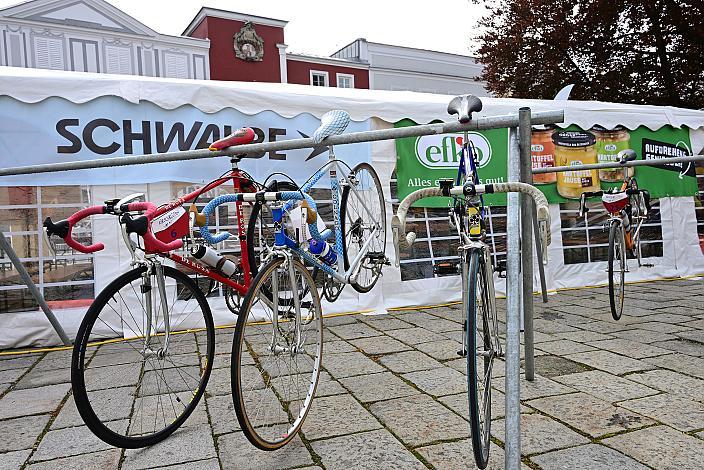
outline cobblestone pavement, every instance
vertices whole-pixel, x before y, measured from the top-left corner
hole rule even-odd
[[[381,316],[352,315],[326,318],[322,383],[300,436],[280,452],[266,453],[253,448],[238,429],[229,392],[229,353],[232,330],[218,330],[217,356],[206,396],[184,426],[163,443],[148,449],[126,451],[105,446],[80,422],[70,392],[69,351],[0,357],[0,469],[108,468],[229,469],[237,468],[278,469],[301,468],[448,469],[473,467],[467,412],[464,360],[456,355],[463,316],[458,306],[401,311]],[[700,469],[704,467],[704,307],[701,280],[676,280],[627,285],[626,313],[618,323],[611,319],[606,288],[565,291],[551,297],[547,305],[536,303],[536,381],[522,384],[522,444],[524,468],[563,469]],[[504,398],[503,362],[499,362],[496,372],[492,432],[494,436],[490,468],[503,468]],[[499,301],[502,318],[506,301]]]

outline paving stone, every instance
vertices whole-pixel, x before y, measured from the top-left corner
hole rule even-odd
[[[569,340],[564,339],[560,340],[540,343],[536,348],[551,354],[561,355],[582,352],[592,351],[596,349],[589,345]]]
[[[655,313],[652,315],[645,318],[649,321],[654,321],[668,323],[675,323],[673,324],[681,323],[685,323],[692,322],[693,318],[688,315],[682,315],[671,313],[665,312],[660,313]]]
[[[179,393],[169,394],[158,396],[139,397],[135,400],[134,407],[134,412],[131,419],[130,432],[135,433],[144,431],[150,431],[154,429],[154,424],[144,426],[144,423],[164,422],[176,419],[178,414],[182,413],[186,405],[191,400],[192,392],[181,392]],[[188,418],[181,426],[184,427],[205,424],[209,422],[204,401],[200,399],[196,407]],[[177,396],[180,401],[178,403]]]
[[[86,453],[111,449],[112,447],[98,438],[85,426],[76,427],[50,431],[45,434],[38,447],[31,459],[33,462],[49,460],[83,454]],[[113,422],[110,427],[118,432],[124,433],[128,424],[127,419],[119,422]]]
[[[672,324],[660,322],[646,322],[635,324],[635,328],[649,330],[662,333],[673,333],[690,330],[690,324]]]
[[[28,458],[32,451],[31,449],[27,450],[23,450],[0,454],[0,469],[15,470],[21,468]]]
[[[216,452],[210,428],[206,423],[198,426],[181,427],[167,439],[150,447],[138,449],[125,449],[125,460],[122,466],[123,470],[149,469],[158,466],[178,464],[185,461],[202,460],[216,457]]]
[[[537,331],[548,334],[560,334],[573,332],[578,332],[582,331],[576,328],[557,321],[551,321],[547,320],[535,319],[534,322],[534,329]]]
[[[457,358],[457,351],[462,350],[462,345],[459,341],[449,340],[434,341],[434,342],[418,344],[416,348],[437,360],[441,361],[455,359]]]
[[[382,331],[386,331],[414,327],[412,324],[405,322],[400,319],[392,317],[388,315],[377,315],[373,316],[361,316],[360,320],[375,329]]]
[[[331,342],[324,343],[323,350],[325,357],[329,354],[335,354],[348,352],[352,352],[356,350],[356,348],[347,342],[342,340],[329,341]]]
[[[701,464],[704,460],[704,441],[681,433],[665,426],[656,426],[615,436],[604,440],[603,443],[645,464],[658,469],[676,470],[683,469],[696,469],[701,468]]]
[[[674,333],[677,337],[691,341],[695,341],[695,342],[704,344],[704,330],[696,329],[697,330],[692,330]],[[673,339],[675,338],[670,338]]]
[[[24,390],[14,390],[9,392],[0,399],[0,419],[36,414],[54,412],[57,408],[68,392],[70,388],[70,384],[60,384]]]
[[[266,469],[286,469],[314,463],[311,455],[298,436],[281,449],[272,452],[260,450],[253,446],[247,439],[241,431],[217,437],[218,451],[223,469],[243,469],[247,468]]]
[[[427,461],[437,469],[448,470],[463,470],[476,467],[472,449],[472,443],[470,439],[453,442],[442,443],[416,449],[423,457]],[[504,450],[499,446],[493,443],[490,446],[488,466],[486,468],[490,470],[504,470],[505,466],[505,457]],[[521,462],[521,470],[527,470],[530,468]]]
[[[132,406],[134,399],[134,390],[131,386],[122,388],[108,389],[89,393],[89,398],[95,409],[100,410],[100,417],[107,421],[111,421],[129,418],[132,411]],[[57,417],[51,425],[51,430],[75,426],[80,426],[84,424],[83,420],[78,411],[75,402],[74,397],[70,396],[63,405]]]
[[[628,379],[648,386],[652,388],[684,397],[697,401],[704,401],[704,380],[691,377],[672,371],[659,369],[656,370],[628,375]]]
[[[359,322],[358,318],[362,315],[346,315],[331,315],[327,316],[323,315],[323,322],[325,326],[337,326],[357,323]]]
[[[340,378],[371,373],[383,372],[384,368],[370,359],[359,351],[325,356],[323,360],[323,367],[335,378]]]
[[[155,467],[155,470],[220,470],[220,465],[218,459],[214,458],[212,459],[195,461],[162,467]]]
[[[577,342],[581,342],[585,343],[590,344],[595,341],[599,341],[603,340],[612,339],[614,335],[608,335],[596,332],[583,330],[579,330],[575,331],[556,334],[557,337]]]
[[[656,424],[651,419],[586,394],[580,392],[578,393],[558,396],[528,401],[527,404],[593,437]]]
[[[206,386],[206,392],[211,395],[229,395],[232,393],[231,384],[231,368],[221,368],[217,369],[212,369],[210,377]]]
[[[461,323],[439,318],[441,319],[435,319],[424,324],[419,326],[436,333],[447,336],[447,333],[458,334],[462,331],[463,327],[462,323]]]
[[[29,416],[0,421],[0,436],[4,436],[0,441],[0,452],[6,452],[27,449],[32,447],[50,419],[50,415],[40,415],[36,416]]]
[[[537,414],[525,414],[521,416],[521,428],[520,432],[521,446],[521,450],[523,455],[546,452],[565,447],[589,443],[588,439],[573,431],[567,427],[548,417]],[[504,443],[505,441],[505,421],[503,419],[492,422],[491,433]]]
[[[415,351],[409,351],[386,355],[379,358],[379,363],[387,367],[394,372],[399,373],[403,373],[436,368],[443,367],[441,363],[421,352],[413,350]]]
[[[17,381],[22,375],[26,373],[27,368],[18,368],[16,369],[0,370],[0,383],[5,383],[9,384]]]
[[[140,369],[131,364],[121,365],[95,368],[85,371],[84,375],[85,379],[86,389],[90,391],[105,389],[115,387],[130,386],[135,385],[139,382],[140,376]],[[149,381],[155,383],[154,378]],[[153,375],[153,370],[150,374]]]
[[[71,381],[71,373],[70,369],[56,369],[47,371],[43,370],[38,370],[35,368],[27,374],[15,385],[15,389],[24,389],[72,382]]]
[[[552,378],[558,376],[570,374],[590,370],[590,367],[584,365],[556,355],[536,355],[534,363],[535,368],[535,372],[545,377]],[[524,360],[520,366],[525,367]]]
[[[405,343],[414,347],[419,344],[437,341],[441,341],[447,339],[442,335],[420,327],[414,326],[411,328],[406,328],[399,330],[394,330],[386,331],[386,334]]]
[[[36,363],[41,357],[40,355],[20,355],[14,356],[0,356],[0,371],[13,370],[21,370],[26,371],[30,367]]]
[[[673,351],[657,346],[658,343],[648,344],[620,338],[616,339],[592,342],[591,345],[601,349],[617,353],[635,359],[640,359],[648,357],[653,357],[671,353]]]
[[[653,365],[643,361],[626,357],[607,351],[599,351],[583,352],[565,356],[569,359],[615,374],[622,374],[636,371],[654,369]]]
[[[634,326],[626,323],[620,321],[595,321],[588,323],[581,323],[577,324],[579,328],[590,331],[607,334],[611,334],[622,331],[634,329]]]
[[[658,390],[653,389],[630,380],[635,375],[630,375],[624,378],[601,371],[597,370],[584,372],[557,377],[553,380],[606,401],[614,402],[657,394]]]
[[[651,358],[643,359],[646,362],[662,368],[670,369],[700,378],[704,379],[704,359],[690,356],[678,353]]]
[[[357,432],[377,429],[381,427],[377,420],[350,395],[337,395],[337,396],[314,398],[311,409],[303,425],[302,431],[307,439],[312,440]]]
[[[614,450],[604,446],[596,444],[590,444],[556,451],[532,457],[531,460],[539,465],[542,470],[571,470],[575,469],[584,470],[601,470],[605,469],[634,470],[647,470],[648,468],[640,463]]]
[[[463,418],[469,421],[469,406],[467,392],[458,394],[445,396],[438,398],[438,400],[450,408]],[[492,396],[491,419],[493,420],[503,418],[505,415],[505,395],[498,390],[492,389]],[[533,411],[524,405],[520,405],[521,413],[529,413]]]
[[[351,344],[369,355],[378,355],[410,350],[411,348],[397,340],[387,336],[381,336],[375,337],[350,340]]]
[[[520,374],[520,383],[521,399],[526,400],[574,392],[576,390],[539,375],[535,373],[535,380],[531,382],[525,380],[525,374]],[[505,379],[492,382],[494,387],[502,392],[505,392]]]
[[[238,422],[235,412],[232,396],[222,395],[206,397],[207,406],[211,422],[213,434],[217,435],[236,431],[241,429]]]
[[[691,431],[704,428],[704,404],[700,402],[696,402],[682,397],[666,393],[622,402],[621,401],[620,406],[650,417],[681,431]]]
[[[370,411],[383,422],[385,426],[406,444],[413,446],[431,443],[441,439],[453,439],[467,437],[469,433],[469,428],[466,421],[427,395],[415,395],[415,396],[380,402],[370,405]]]
[[[661,342],[653,343],[653,345],[667,350],[674,351],[693,356],[702,357],[704,356],[704,344],[698,342],[682,339],[677,340],[672,340]]]
[[[322,457],[322,462],[328,470],[364,470],[373,468],[389,470],[423,469],[427,468],[391,434],[385,430],[378,430],[317,441],[312,443],[313,450]]]
[[[118,467],[122,450],[113,448],[108,450],[76,456],[63,458],[32,464],[25,468],[28,470],[63,470],[67,469],[80,470],[109,469]]]
[[[636,329],[617,332],[613,333],[617,337],[629,340],[631,340],[643,343],[651,343],[661,341],[669,340],[678,338],[674,334],[645,330],[636,328]],[[685,331],[680,333],[677,333],[678,335],[686,333]]]
[[[356,398],[362,402],[372,402],[402,397],[417,394],[417,390],[410,386],[389,371],[377,374],[372,374],[361,376],[345,378],[339,380],[352,394]]]
[[[466,376],[451,368],[444,367],[423,371],[412,372],[403,375],[403,377],[416,385],[421,390],[433,396],[440,396],[453,394],[467,391],[467,380]]]
[[[377,336],[383,334],[363,323],[357,322],[338,326],[333,326],[328,328],[332,333],[341,338],[346,340],[358,338]]]

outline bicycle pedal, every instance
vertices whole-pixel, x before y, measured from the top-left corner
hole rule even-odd
[[[383,252],[377,252],[371,251],[367,253],[366,257],[371,260],[374,261],[378,262],[382,262],[387,259],[386,258]]]
[[[441,276],[448,275],[457,275],[459,272],[459,262],[441,262],[433,265],[433,270],[434,274]]]

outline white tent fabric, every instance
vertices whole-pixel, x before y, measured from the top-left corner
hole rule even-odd
[[[452,120],[446,113],[449,96],[417,93],[328,88],[278,84],[201,81],[49,71],[0,67],[0,94],[27,103],[37,103],[52,97],[60,97],[74,103],[85,103],[103,96],[114,96],[135,104],[148,101],[166,110],[191,105],[206,113],[214,113],[226,108],[232,108],[249,115],[271,110],[286,118],[308,113],[318,117],[333,108],[346,109],[357,122],[371,119],[371,127],[376,129],[393,127],[393,123],[406,118],[422,123],[440,119]],[[535,111],[565,109],[565,123],[587,128],[597,123],[604,126],[624,125],[632,130],[642,124],[655,131],[665,125],[689,128],[694,152],[704,147],[704,112],[677,108],[574,101],[561,102],[532,100],[482,98],[485,116],[515,113],[519,107],[528,106]],[[325,313],[360,311],[380,313],[389,308],[443,303],[461,299],[460,280],[458,276],[402,281],[399,268],[387,267],[378,285],[368,294],[360,295],[348,288],[335,304],[325,306]],[[695,275],[704,273],[704,255],[699,245],[694,202],[691,197],[661,198],[664,256],[655,260],[656,268],[632,269],[627,280],[634,281],[669,276]],[[601,284],[606,282],[605,262],[565,265],[563,259],[559,205],[551,205],[553,243],[549,249],[550,263],[546,269],[548,289]],[[40,311],[12,313],[0,312],[0,349],[7,348],[58,344],[58,338]],[[95,294],[129,266],[129,259],[120,241],[114,219],[97,217],[93,225],[95,237],[106,244],[106,250],[95,255]],[[168,182],[129,186],[103,185],[91,187],[92,198],[98,201],[134,192],[146,192],[149,200],[166,201],[172,196]],[[371,144],[371,160],[384,185],[386,200],[391,201],[389,184],[396,162],[396,148],[393,141],[381,141]],[[70,336],[74,335],[85,308],[57,310],[56,315]],[[215,299],[212,306],[217,324],[231,324],[234,318]],[[505,293],[505,280],[497,279],[497,294]],[[389,235],[386,253],[393,257],[394,249]],[[392,204],[387,203],[387,228],[392,212]],[[535,289],[539,287],[536,270]]]
[[[26,103],[33,103],[57,96],[75,103],[82,103],[104,96],[115,96],[135,104],[141,101],[149,101],[165,109],[172,109],[189,104],[206,113],[214,113],[230,106],[250,116],[269,109],[284,117],[292,117],[305,112],[318,117],[331,109],[346,109],[356,122],[375,117],[392,123],[408,117],[418,123],[425,123],[435,120],[453,120],[446,112],[449,96],[412,92],[348,89],[287,84],[188,80],[28,69],[0,66],[0,93]],[[654,131],[665,125],[695,129],[704,127],[704,112],[674,107],[631,105],[593,101],[561,101],[491,98],[482,98],[484,107],[479,116],[515,113],[521,106],[529,106],[535,112],[565,108],[565,125],[574,124],[586,129],[596,124],[608,127],[623,125],[632,130],[642,124]]]

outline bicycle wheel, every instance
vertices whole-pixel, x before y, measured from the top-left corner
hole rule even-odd
[[[118,277],[101,292],[90,307],[80,326],[73,351],[71,370],[72,388],[77,409],[87,426],[100,439],[113,446],[123,448],[137,448],[152,445],[166,438],[178,428],[194,410],[204,392],[212,367],[215,337],[212,315],[204,295],[192,279],[174,268],[163,266],[166,306],[169,318],[170,335],[166,341],[163,307],[155,273],[145,274],[148,267],[140,266]],[[147,335],[149,324],[147,319],[148,301],[152,304],[151,334]]]
[[[626,266],[625,242],[622,224],[618,221],[612,221],[609,234],[608,262],[609,296],[611,312],[614,320],[620,320],[623,310],[625,285],[624,285]]]
[[[312,278],[306,268],[297,260],[288,261],[278,257],[263,266],[244,300],[235,331],[232,349],[231,375],[234,407],[242,430],[249,441],[261,450],[273,450],[283,446],[296,436],[308,412],[317,386],[322,353],[322,312],[319,297]],[[305,293],[301,299],[300,322],[296,316],[294,292]],[[295,286],[291,282],[290,267],[294,272]],[[274,292],[275,306],[268,292]],[[296,341],[297,330],[300,334]]]
[[[385,261],[385,245],[386,221],[385,204],[382,187],[378,175],[369,163],[360,163],[353,168],[349,186],[345,186],[342,193],[340,209],[342,244],[345,248],[343,254],[346,271],[361,252],[364,245],[372,238],[363,257],[357,277],[350,282],[354,289],[361,293],[365,293],[371,290],[375,284],[380,274]]]
[[[470,252],[467,286],[467,319],[466,338],[468,393],[472,444],[476,465],[483,470],[488,465],[490,442],[491,410],[491,385],[493,362],[499,348],[498,327],[492,288],[489,283],[493,283],[493,278],[488,278],[486,262],[482,252],[475,250]]]
[[[274,243],[274,225],[271,211],[268,205],[258,202],[252,206],[248,223],[247,234],[247,252],[251,276],[255,277],[262,262],[262,257],[269,251],[266,249],[272,247]],[[277,183],[277,191],[296,191],[299,189],[297,185],[291,182],[282,181]]]

